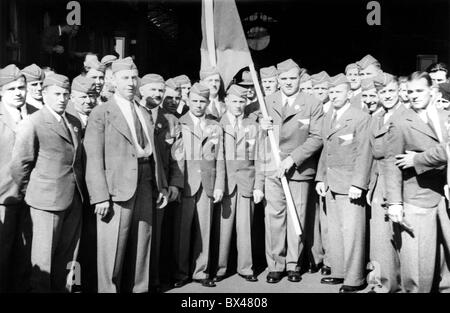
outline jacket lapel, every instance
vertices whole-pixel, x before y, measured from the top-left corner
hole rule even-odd
[[[281,92],[277,92],[276,97],[273,97],[271,102],[269,103],[268,107],[269,115],[273,118],[274,122],[274,124],[281,124],[282,120],[282,109],[281,104],[282,106]]]
[[[237,139],[235,137],[234,130],[229,119],[228,114],[224,114],[221,119],[220,123],[223,129],[225,134],[233,138],[233,140]]]
[[[411,110],[408,115],[406,119],[407,120],[412,124],[411,127],[424,134],[434,139],[434,140],[439,141],[438,137],[430,127],[430,126],[423,122],[420,118],[415,112]]]
[[[111,99],[111,104],[108,109],[109,113],[109,117],[110,121],[114,128],[116,128],[132,145],[133,143],[131,131],[127,123],[127,122],[114,98]]]
[[[304,103],[301,99],[300,94],[299,92],[293,104],[292,105],[287,107],[283,121],[285,121],[290,118],[290,117],[299,113],[303,107]]]
[[[1,101],[0,104],[0,120],[3,121],[4,124],[14,132],[16,132],[16,126],[12,119],[12,118],[5,108],[4,109],[4,105]]]
[[[347,108],[347,109],[336,123],[334,129],[330,129],[330,131],[327,137],[327,139],[331,137],[332,135],[348,126],[349,121],[350,121],[353,119],[352,112],[353,109],[351,107]],[[332,114],[333,111],[328,112],[331,113],[330,116],[332,116]],[[330,117],[329,123],[331,123],[331,119]],[[331,126],[328,127],[331,127],[332,126],[329,124],[327,124]]]
[[[50,129],[51,129],[59,135],[69,143],[71,144],[75,144],[69,136],[71,136],[70,131],[68,133],[62,124],[62,122],[58,122],[57,120],[48,109],[45,109],[43,113],[44,115],[45,121],[48,125]],[[69,125],[68,128],[70,128]]]
[[[75,126],[75,122],[73,119],[76,117],[73,117],[69,114],[66,113],[66,115],[68,123],[68,127],[72,137],[75,149],[77,149],[77,148],[79,144],[79,131],[81,131],[77,128],[75,132],[75,130],[76,124]]]

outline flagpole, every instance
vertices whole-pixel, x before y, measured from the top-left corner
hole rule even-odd
[[[205,21],[207,45],[209,56],[210,63],[212,67],[216,67],[216,57],[215,53],[216,53],[215,45],[214,22],[213,4],[213,0],[206,0],[204,1],[205,9]]]
[[[297,236],[301,236],[302,232],[300,223],[297,214],[290,190],[288,182],[286,176],[281,176],[281,181],[287,204],[288,212],[290,216],[294,226],[294,230]],[[250,71],[260,106],[261,111],[265,119],[269,117],[261,89],[256,71],[253,62],[249,66]],[[278,144],[275,139],[273,130],[268,130],[268,135],[277,168],[280,168],[281,162]]]

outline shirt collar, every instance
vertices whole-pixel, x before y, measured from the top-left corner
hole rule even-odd
[[[18,109],[9,105],[4,104],[3,106],[5,107],[7,111],[10,115],[15,123],[17,123],[21,120],[20,116],[21,112],[20,108]]]
[[[243,114],[237,117],[232,114],[228,111],[226,113],[228,117],[229,121],[230,121],[232,126],[235,127],[236,122],[238,123],[239,127],[241,127],[243,118]]]
[[[61,122],[61,118],[64,117],[65,117],[65,112],[62,113],[62,115],[60,115],[53,110],[49,105],[45,105],[44,107],[48,109],[53,116],[55,117],[58,122]]]
[[[194,126],[197,126],[199,123],[200,122],[205,120],[205,116],[203,115],[202,117],[198,117],[194,115],[193,115],[191,111],[189,111],[189,114],[194,123]]]
[[[336,112],[336,119],[339,119],[347,110],[351,105],[351,102],[349,101],[347,101],[345,105],[339,109],[335,110],[337,109],[333,110]]]
[[[296,93],[290,96],[285,95],[282,91],[281,93],[282,99],[282,105],[284,106],[287,100],[289,106],[293,106],[292,105],[294,102],[299,93],[299,91],[296,92]]]

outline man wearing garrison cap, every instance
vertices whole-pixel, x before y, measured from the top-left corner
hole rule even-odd
[[[86,71],[85,76],[94,80],[95,82],[95,92],[97,93],[98,103],[98,104],[102,104],[107,100],[101,98],[100,94],[103,89],[105,82],[105,67],[106,66],[101,63],[95,58],[96,59],[89,59],[86,63]]]
[[[311,95],[313,95],[313,90],[311,77],[308,73],[304,73],[300,78],[300,84],[299,89],[300,87],[300,92]]]
[[[16,66],[11,64],[0,70],[0,153],[0,293],[9,292],[29,292],[29,271],[31,239],[31,227],[28,208],[23,198],[23,194],[19,187],[13,180],[10,169],[13,147],[22,117],[21,107],[25,106],[26,86],[26,81],[23,75]]]
[[[315,97],[321,101],[324,106],[327,103],[329,99],[328,95],[329,81],[329,76],[324,70],[319,73],[311,75],[311,79],[313,88],[313,93]]]
[[[71,291],[80,237],[82,202],[88,199],[83,199],[83,188],[84,180],[81,138],[81,124],[77,118],[65,112],[66,106],[69,99],[70,82],[66,76],[55,74],[44,79],[42,93],[45,106],[25,120],[17,134],[11,167],[12,176],[21,191],[25,191],[25,200],[30,207],[33,236],[31,252],[32,271],[31,276],[31,292],[66,292]]]
[[[244,115],[253,119],[256,121],[258,120],[258,113],[260,108],[255,89],[254,84],[250,72],[246,70],[242,74],[242,79],[240,83],[239,81],[239,86],[244,88],[247,90],[246,101],[246,105],[244,109]]]
[[[379,97],[372,78],[366,79],[361,79],[361,97],[360,95],[361,102],[357,107],[355,104],[356,102],[353,104],[355,108],[361,109],[365,112],[372,114],[376,112],[379,108]],[[351,101],[354,99],[352,97]]]
[[[275,66],[268,66],[270,67],[265,67],[260,69],[260,74],[263,91],[265,96],[268,96],[278,91],[278,82],[277,80],[278,72]]]
[[[365,198],[364,193],[368,187],[371,164],[370,144],[367,139],[370,115],[352,107],[350,102],[351,94],[351,86],[344,73],[330,78],[330,98],[332,106],[325,116],[322,129],[323,149],[321,154],[316,177],[316,190],[319,195],[326,198],[327,217],[328,225],[329,253],[333,277],[322,278],[321,283],[328,284],[343,284],[339,292],[354,292],[365,288]]]
[[[265,214],[266,236],[266,256],[269,272],[266,280],[270,283],[276,283],[280,281],[284,271],[287,270],[289,282],[299,282],[301,278],[300,274],[305,238],[303,234],[300,239],[295,233],[291,218],[287,211],[287,206],[280,179],[284,174],[288,180],[300,223],[304,227],[305,223],[308,194],[315,175],[316,165],[313,155],[321,149],[322,145],[320,134],[323,113],[320,101],[312,96],[299,92],[300,68],[293,60],[289,59],[277,65],[280,90],[266,98],[266,104],[270,118],[264,118],[259,122],[264,130],[274,129],[280,150],[281,164],[278,168],[270,154],[272,149],[268,149],[265,153],[265,191],[266,199]],[[266,147],[270,147],[270,143],[266,135],[264,139]]]
[[[180,84],[181,92],[181,100],[179,105],[177,109],[177,118],[179,118],[189,111],[189,108],[187,104],[188,98],[189,93],[192,86],[191,82],[188,76],[184,75],[175,76],[177,77],[173,78]]]
[[[95,80],[86,76],[79,75],[73,79],[71,87],[71,91],[70,100],[67,106],[66,111],[79,119],[81,123],[83,132],[82,133],[83,137],[89,115],[93,109],[97,104],[96,97],[97,97]]]
[[[157,145],[163,156],[162,161],[163,167],[168,184],[168,205],[163,209],[154,211],[154,226],[153,230],[154,238],[151,251],[152,255],[150,283],[153,291],[157,291],[160,284],[159,276],[163,266],[160,267],[159,261],[169,254],[168,246],[172,247],[172,243],[167,240],[172,239],[173,225],[173,212],[179,204],[179,194],[184,184],[184,163],[176,159],[172,151],[172,147],[178,145],[177,141],[181,140],[181,129],[177,118],[161,106],[165,89],[165,83],[163,77],[157,74],[148,74],[141,78],[141,83],[139,89],[142,96],[141,104],[152,116],[153,123],[155,128],[154,135],[155,145]]]
[[[366,56],[356,63],[359,68],[359,70],[361,78],[372,78],[376,76],[380,73],[382,72],[380,62],[370,55],[366,55]]]
[[[225,169],[223,145],[223,130],[218,122],[207,117],[205,112],[208,105],[210,94],[210,89],[202,83],[197,83],[192,86],[189,96],[189,103],[190,111],[180,119],[182,134],[182,140],[179,146],[174,148],[174,154],[177,159],[183,160],[185,169],[184,182],[184,188],[182,196],[182,206],[177,208],[175,223],[175,258],[176,266],[174,287],[181,287],[189,281],[191,265],[194,269],[192,276],[193,280],[207,287],[214,287],[215,283],[209,277],[209,269],[211,226],[213,207],[215,203],[219,203],[222,199],[225,188]],[[191,246],[191,235],[195,234]],[[192,254],[193,260],[189,259]]]
[[[208,86],[210,90],[209,100],[209,104],[207,109],[206,114],[211,116],[218,120],[225,113],[226,109],[225,105],[219,97],[219,92],[221,84],[221,78],[217,68],[213,67],[208,68],[200,70],[200,79],[204,85]]]
[[[174,78],[169,78],[165,83],[165,91],[163,99],[162,106],[166,111],[176,116],[180,116],[177,110],[179,106],[181,99],[181,92],[180,83]]]
[[[104,83],[103,88],[100,94],[102,102],[107,102],[110,98],[114,93],[114,87],[112,81],[113,76],[112,69],[112,63],[117,60],[117,57],[113,55],[105,55],[101,60],[101,64],[105,66],[104,79]]]
[[[154,144],[154,128],[149,113],[135,101],[138,73],[131,57],[114,61],[112,67],[116,91],[113,97],[106,103],[97,107],[91,112],[87,126],[84,142],[87,157],[86,168],[86,180],[91,205],[95,205],[95,212],[97,216],[97,234],[98,292],[147,292],[149,288],[150,268],[150,250],[152,239],[153,209],[167,205],[167,184],[162,165],[159,147]]]
[[[251,240],[253,213],[254,204],[261,202],[264,196],[263,190],[264,180],[264,174],[259,165],[257,156],[259,144],[259,125],[252,119],[244,116],[244,108],[246,103],[247,89],[236,85],[231,85],[227,92],[225,100],[227,111],[221,118],[220,123],[224,131],[224,143],[227,181],[224,198],[222,202],[220,218],[220,231],[219,246],[218,267],[214,281],[221,281],[227,273],[227,267],[233,230],[235,225],[237,236],[237,273],[247,281],[253,282],[258,281],[253,271],[252,248]]]
[[[26,100],[27,110],[28,114],[31,114],[38,110],[42,108],[43,104],[42,95],[42,86],[45,75],[41,68],[35,64],[26,67],[22,69],[22,73],[23,73],[26,79],[27,85],[27,95]]]
[[[366,107],[362,102],[361,97],[361,80],[360,69],[357,63],[352,63],[348,65],[347,65],[345,69],[345,73],[346,77],[350,84],[352,92],[352,96],[351,101],[352,105],[356,108],[362,109],[363,111],[368,112]]]

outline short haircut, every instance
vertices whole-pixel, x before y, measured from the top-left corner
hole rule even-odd
[[[446,74],[447,79],[448,77],[448,68],[446,64],[442,62],[438,62],[431,64],[426,70],[426,72],[431,73],[432,73],[440,71],[444,71]]]
[[[408,76],[408,82],[415,80],[425,79],[427,82],[428,87],[430,87],[433,85],[432,80],[428,72],[425,72],[417,71],[415,72],[414,72]]]
[[[408,79],[408,77],[406,76],[400,76],[398,79],[399,84],[403,83],[407,83]]]

